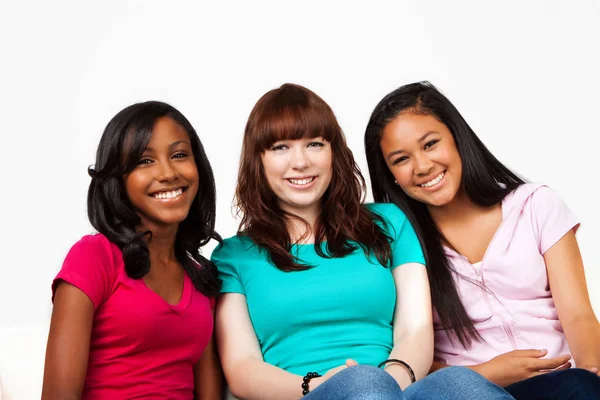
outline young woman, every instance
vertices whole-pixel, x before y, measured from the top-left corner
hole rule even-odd
[[[451,368],[424,378],[432,362],[433,342],[429,288],[422,252],[413,230],[402,212],[394,204],[361,205],[364,182],[331,109],[319,96],[301,86],[286,84],[265,94],[251,112],[245,131],[236,193],[237,205],[242,219],[239,233],[214,251],[212,257],[223,281],[223,294],[218,302],[216,328],[221,361],[232,393],[242,399],[360,399],[502,399],[511,398],[504,390],[465,368]]]
[[[221,287],[214,265],[198,253],[198,248],[212,239],[221,240],[214,230],[215,216],[215,187],[211,167],[196,132],[186,118],[170,105],[158,102],[144,102],[125,108],[109,122],[100,141],[95,165],[88,170],[92,178],[88,193],[88,218],[98,234],[83,237],[71,248],[52,286],[54,304],[47,348],[42,398],[47,400],[140,398],[149,399],[216,399],[222,395],[221,372],[212,342],[214,297]]]
[[[397,204],[411,221],[424,248],[435,311],[435,352],[433,370],[449,365],[469,366],[492,381],[507,388],[517,399],[597,399],[600,394],[600,378],[596,375],[600,366],[600,328],[589,301],[581,258],[575,237],[579,223],[556,193],[543,185],[527,184],[498,161],[485,147],[449,100],[430,84],[425,82],[403,86],[388,95],[375,107],[366,130],[365,145],[374,199]],[[578,369],[571,369],[571,354]]]

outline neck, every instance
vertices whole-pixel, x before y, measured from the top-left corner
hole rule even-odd
[[[173,261],[176,261],[175,250],[175,242],[177,231],[177,227],[160,228],[155,226],[151,228],[145,228],[152,231],[152,236],[148,239],[147,244],[150,256],[151,268],[159,267],[161,266],[165,267],[173,264]]]
[[[314,243],[315,237],[315,229],[319,213],[320,213],[320,207],[314,207],[300,210],[296,209],[292,211],[285,210],[299,218],[289,217],[286,220],[286,224],[292,243]]]
[[[460,190],[448,205],[438,206],[426,205],[435,223],[439,226],[449,222],[467,218],[482,211],[482,207],[472,202],[464,190]]]

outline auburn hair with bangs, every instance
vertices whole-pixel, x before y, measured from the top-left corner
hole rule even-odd
[[[259,99],[251,112],[245,128],[235,199],[238,214],[242,217],[238,234],[246,235],[256,244],[268,252],[272,263],[279,269],[288,272],[311,268],[291,253],[292,241],[285,221],[290,218],[300,219],[308,226],[307,222],[296,216],[281,209],[277,197],[272,190],[265,176],[261,155],[277,141],[322,137],[330,144],[332,152],[332,178],[329,186],[322,198],[322,209],[314,228],[315,250],[320,257],[344,257],[360,247],[368,257],[374,255],[381,265],[388,268],[391,263],[391,239],[386,232],[387,225],[383,218],[365,208],[362,204],[366,187],[364,179],[347,144],[343,133],[331,108],[315,93],[299,85],[285,84],[279,88],[269,91]]]

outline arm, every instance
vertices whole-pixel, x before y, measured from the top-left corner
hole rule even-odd
[[[559,318],[577,366],[583,368],[591,369],[596,368],[595,374],[600,366],[600,326],[591,306],[586,283],[582,259],[573,230],[569,230],[560,240],[547,250],[544,254],[551,291],[558,313]]]
[[[222,365],[230,389],[233,396],[244,399],[274,400],[289,399],[298,399],[302,397],[301,390],[302,377],[288,372],[264,362],[258,341],[249,317],[245,295],[236,293],[226,293],[221,296],[217,303],[216,322],[216,337]]]
[[[42,393],[42,400],[59,400],[80,399],[83,390],[87,368],[90,342],[94,313],[94,306],[89,297],[76,287],[66,282],[60,282],[56,290],[47,346]]]
[[[214,341],[214,332],[211,338],[200,359],[194,367],[194,385],[195,383],[194,396],[194,400],[208,400],[223,399],[224,387],[223,373],[219,361]]]
[[[402,360],[409,364],[413,370],[417,380],[421,379],[426,376],[431,366],[433,357],[433,330],[430,294],[427,273],[424,265],[417,263],[407,263],[394,269],[393,274],[396,287],[397,297],[394,318],[394,347],[388,357]],[[411,382],[409,372],[400,364],[388,364],[385,370],[390,373],[404,390]]]

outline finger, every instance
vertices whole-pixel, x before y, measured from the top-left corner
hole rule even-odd
[[[531,359],[531,368],[535,370],[553,370],[567,363],[571,359],[570,355],[565,355],[559,357],[547,359]]]
[[[342,365],[331,369],[324,375],[324,378],[325,380],[331,378],[331,377],[344,369],[348,368],[347,367],[346,365]]]
[[[544,356],[548,353],[547,349],[526,349],[522,350],[514,350],[505,354],[510,354],[517,357],[527,357],[540,358]]]
[[[552,372],[566,370],[570,369],[572,366],[571,362],[568,362],[563,365],[559,366],[558,368],[546,370],[541,370],[538,372],[544,373],[548,372]]]
[[[347,359],[346,362],[346,366],[348,367],[355,366],[359,365],[358,362],[352,359]]]

